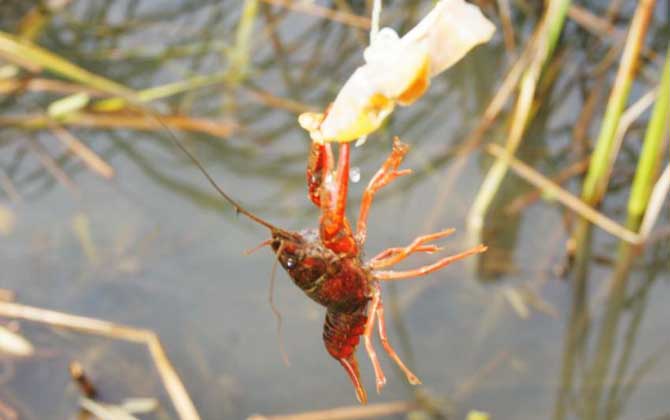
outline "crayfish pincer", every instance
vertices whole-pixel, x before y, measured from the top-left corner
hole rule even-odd
[[[222,190],[188,151],[180,145],[181,149],[191,157],[217,191],[239,212],[270,230],[271,238],[261,244],[270,246],[282,266],[297,286],[310,298],[326,308],[323,338],[327,352],[343,366],[355,389],[358,400],[362,403],[367,403],[367,395],[361,381],[355,353],[361,337],[374,369],[378,393],[387,381],[379,362],[372,341],[375,324],[384,350],[405,374],[411,384],[421,383],[417,376],[408,369],[390,344],[387,336],[380,282],[405,279],[428,274],[441,269],[458,260],[487,250],[482,244],[455,255],[445,257],[429,265],[406,271],[394,271],[386,270],[416,252],[433,253],[441,250],[433,242],[452,234],[453,228],[419,237],[407,246],[388,248],[366,262],[361,257],[367,233],[366,225],[370,206],[377,191],[398,177],[410,174],[411,170],[398,169],[409,147],[396,138],[390,155],[368,184],[363,194],[355,234],[345,215],[349,177],[350,143],[339,143],[337,164],[330,144],[312,143],[306,172],[309,198],[321,211],[319,228],[293,232],[279,228],[245,209]]]

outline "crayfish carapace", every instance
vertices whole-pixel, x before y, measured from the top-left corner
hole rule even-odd
[[[361,259],[362,249],[365,242],[368,213],[375,193],[396,178],[411,173],[409,169],[397,170],[409,147],[395,138],[392,153],[371,180],[363,194],[359,216],[354,234],[345,214],[349,175],[350,143],[339,144],[337,164],[330,143],[322,144],[312,143],[306,174],[310,200],[321,209],[319,228],[293,232],[278,228],[245,209],[223,191],[190,153],[181,144],[176,143],[194,162],[214,187],[237,211],[269,229],[272,237],[260,245],[269,245],[275,253],[279,262],[299,288],[309,297],[326,308],[323,338],[327,352],[341,363],[354,386],[358,400],[366,404],[367,396],[361,381],[355,352],[361,336],[375,372],[377,392],[387,383],[372,342],[373,331],[376,323],[383,348],[405,374],[410,383],[419,384],[421,380],[407,368],[388,341],[380,285],[380,281],[399,280],[423,275],[442,269],[453,262],[486,250],[486,246],[480,245],[456,255],[445,257],[432,264],[408,271],[384,271],[415,252],[435,253],[441,248],[431,243],[452,233],[450,229],[419,237],[407,246],[387,249],[366,262]]]

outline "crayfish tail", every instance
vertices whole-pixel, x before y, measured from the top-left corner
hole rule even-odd
[[[359,402],[364,405],[367,403],[367,394],[361,383],[360,376],[357,359],[353,354],[347,358],[342,358],[338,360],[344,368],[350,379],[355,389],[356,395]]]

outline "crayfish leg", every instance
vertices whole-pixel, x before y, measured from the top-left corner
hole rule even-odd
[[[426,275],[439,270],[454,262],[475,254],[484,252],[488,249],[485,245],[481,244],[475,247],[458,254],[446,257],[432,264],[417,268],[417,269],[402,271],[373,271],[373,275],[375,279],[383,281],[402,280],[414,277]]]
[[[367,394],[365,390],[362,385],[360,378],[360,374],[357,360],[354,354],[353,354],[346,358],[337,359],[344,368],[352,383],[355,389],[356,394],[358,401],[362,404],[367,404]]]
[[[406,376],[409,383],[413,385],[421,384],[420,380],[404,363],[397,354],[389,342],[386,330],[384,311],[383,304],[380,298],[376,308],[378,328],[381,342],[383,347],[387,353],[403,372]]]
[[[442,249],[434,245],[425,245],[428,243],[443,238],[452,234],[455,229],[448,229],[428,235],[419,236],[409,245],[405,247],[390,248],[383,251],[371,259],[367,264],[372,269],[377,269],[389,267],[400,262],[415,252],[423,252],[432,253],[440,251]]]
[[[382,388],[386,383],[386,378],[379,362],[376,352],[372,343],[372,336],[376,319],[377,310],[381,301],[381,291],[377,283],[377,286],[373,288],[372,297],[368,310],[368,315],[363,336],[366,350],[373,366],[376,380],[376,389],[379,394]]]
[[[367,222],[370,206],[377,191],[391,182],[398,177],[410,174],[411,169],[402,170],[398,170],[399,165],[401,164],[404,157],[409,150],[409,146],[401,142],[399,138],[395,137],[393,143],[393,148],[391,154],[370,181],[363,194],[361,204],[359,216],[357,224],[356,233],[359,243],[364,243],[367,235]]]

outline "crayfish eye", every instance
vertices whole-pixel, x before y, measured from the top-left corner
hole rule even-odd
[[[292,269],[296,267],[297,266],[297,262],[296,259],[290,256],[285,259],[285,264],[286,269]]]

